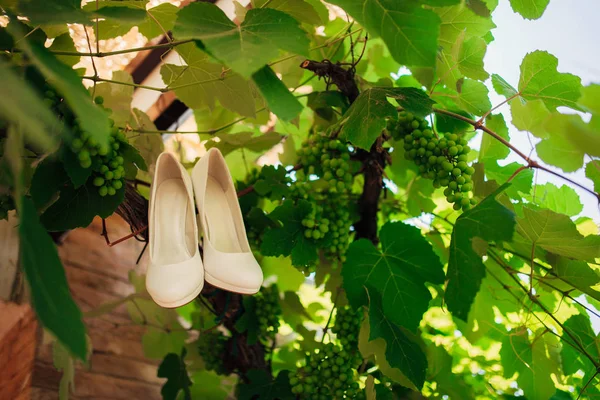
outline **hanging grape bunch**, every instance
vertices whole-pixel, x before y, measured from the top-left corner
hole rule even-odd
[[[398,115],[398,122],[388,124],[388,129],[396,140],[403,139],[404,143],[404,157],[408,160],[412,160],[418,167],[421,176],[432,180],[435,188],[445,187],[444,194],[449,203],[454,203],[453,208],[457,210],[467,210],[477,202],[471,197],[472,183],[472,176],[475,170],[467,164],[468,156],[470,149],[465,139],[456,134],[435,134],[426,121],[402,110]]]
[[[302,221],[305,236],[320,243],[329,258],[345,262],[345,253],[349,243],[350,228],[352,224],[349,208],[353,176],[350,171],[350,153],[348,147],[339,140],[330,138],[319,133],[311,132],[298,151],[299,161],[304,168],[297,172],[297,179],[291,188],[293,195],[310,201],[313,205],[312,213]]]
[[[223,364],[223,360],[226,349],[226,346],[228,338],[220,331],[216,330],[216,331],[202,333],[199,338],[197,344],[199,353],[204,361],[207,370],[211,370],[220,375],[227,375],[227,372]]]
[[[98,187],[99,196],[115,195],[117,191],[123,187],[125,175],[124,160],[121,147],[129,142],[124,133],[114,126],[114,121],[110,120],[113,125],[108,141],[108,145],[99,144],[95,138],[91,137],[89,133],[82,130],[70,108],[51,87],[47,86],[44,94],[46,104],[56,113],[61,116],[63,121],[69,126],[73,136],[68,146],[71,151],[76,155],[80,166],[85,169],[92,168],[91,179],[94,186]],[[94,101],[99,105],[103,105],[103,97],[97,96]]]
[[[256,303],[256,318],[258,319],[260,332],[267,338],[273,339],[277,333],[280,325],[280,317],[282,312],[280,302],[279,292],[276,285],[271,285],[271,286],[261,288],[258,294],[255,295]]]
[[[356,378],[355,371],[360,363],[360,358],[329,342],[306,356],[306,365],[298,370],[298,374],[290,379],[292,391],[300,399],[320,399],[324,400],[353,399],[364,399],[364,393],[360,388]]]
[[[336,312],[335,323],[332,328],[332,332],[335,333],[337,338],[344,349],[350,352],[354,352],[357,350],[359,333],[362,320],[362,310],[355,310],[349,306],[338,307]]]

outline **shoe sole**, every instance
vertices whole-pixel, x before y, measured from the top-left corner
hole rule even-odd
[[[240,294],[244,294],[249,295],[256,294],[261,288],[252,289],[244,288],[229,284],[211,276],[210,274],[205,271],[205,280],[212,285],[221,289]]]
[[[188,304],[192,302],[200,293],[203,287],[204,282],[202,282],[192,293],[181,299],[176,301],[167,303],[159,301],[153,298],[154,302],[160,306],[164,308],[177,308]]]

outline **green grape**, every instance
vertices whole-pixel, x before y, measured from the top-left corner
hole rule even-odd
[[[99,186],[97,187],[103,186],[105,181],[102,177],[98,176],[94,178],[93,183],[94,186]]]
[[[104,197],[105,196],[108,194],[108,187],[104,186],[103,186],[99,188],[99,192],[100,196]]]
[[[96,98],[95,96],[94,102],[98,105],[102,105],[104,102],[104,98],[101,96],[97,96]]]
[[[362,311],[353,309],[349,306],[338,307],[336,311],[335,323],[332,328],[332,332],[335,333],[343,348],[351,352],[356,351],[358,344],[358,337],[362,320]]]
[[[223,364],[223,356],[226,352],[228,338],[224,336],[222,332],[217,330],[203,333],[199,337],[197,343],[199,354],[201,355],[207,370],[212,371],[220,375],[227,375],[228,373]]]
[[[256,301],[255,312],[259,322],[260,338],[264,340],[268,339],[273,340],[279,329],[280,325],[280,320],[282,313],[280,302],[280,296],[277,286],[274,284],[268,287],[263,287],[254,297]]]

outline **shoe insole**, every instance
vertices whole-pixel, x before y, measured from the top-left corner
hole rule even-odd
[[[154,262],[163,265],[179,263],[188,259],[192,256],[189,252],[187,245],[186,232],[186,219],[190,201],[182,179],[165,179],[159,186],[156,191],[154,208],[155,216],[155,225],[154,229],[155,235],[155,247],[153,251]]]
[[[242,252],[238,237],[227,194],[217,180],[209,175],[207,182],[205,198],[205,207],[204,214],[207,220],[206,232],[204,234],[210,236],[210,242],[216,250],[223,252],[231,253]]]

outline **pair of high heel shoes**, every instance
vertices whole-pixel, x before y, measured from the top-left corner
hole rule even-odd
[[[255,294],[260,288],[263,281],[262,270],[253,255],[249,245],[237,196],[229,170],[220,151],[214,147],[208,151],[193,168],[191,177],[176,158],[172,154],[165,152],[158,157],[149,201],[149,253],[150,259],[146,279],[146,287],[153,300],[162,307],[173,308],[184,305],[194,300],[202,289],[205,281],[217,287],[230,291],[245,294]],[[200,227],[203,234],[203,258],[199,251],[199,235],[196,208]]]

